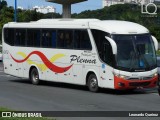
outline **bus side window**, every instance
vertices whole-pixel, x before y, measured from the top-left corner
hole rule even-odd
[[[27,37],[28,35],[27,42],[27,46],[30,47],[40,47],[40,41],[41,37],[40,32],[41,34],[40,30],[38,30],[28,29],[27,32]]]
[[[57,48],[64,48],[64,39],[65,35],[64,31],[60,30],[58,32],[58,36],[57,34],[58,38],[57,43]]]
[[[65,48],[68,49],[73,49],[73,31],[71,30],[67,30],[65,33]]]
[[[73,30],[58,30],[58,37],[57,44],[57,48],[69,49],[73,49]]]
[[[87,30],[75,30],[74,35],[74,49],[90,50],[92,49],[92,47],[89,36]]]
[[[4,40],[7,44],[12,45],[14,45],[14,37],[15,39],[14,34],[14,30],[16,29],[10,28],[5,28],[4,31]]]
[[[14,41],[15,46],[25,46],[26,36],[26,30],[24,29],[16,29],[15,32],[15,43]]]
[[[52,48],[56,48],[56,38],[57,40],[56,35],[56,31],[52,31],[51,35],[52,33]]]
[[[51,48],[52,46],[52,32],[49,30],[42,30],[42,47],[46,47]]]

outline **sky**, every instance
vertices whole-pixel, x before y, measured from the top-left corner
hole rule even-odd
[[[61,5],[49,2],[47,2],[44,0],[17,0],[17,6],[20,6],[26,9],[31,8],[35,6],[54,6],[56,8],[56,12],[61,13],[62,13],[62,7]],[[102,0],[88,0],[88,1],[80,3],[79,3],[72,5],[72,9],[71,7],[72,13],[79,13],[86,10],[90,10],[101,9],[102,7]],[[15,0],[6,0],[8,4],[8,6],[14,6]]]

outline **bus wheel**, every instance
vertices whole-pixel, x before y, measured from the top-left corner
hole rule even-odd
[[[39,76],[38,72],[36,68],[33,68],[30,73],[30,79],[32,83],[32,84],[37,85],[39,84]]]
[[[87,82],[88,87],[91,92],[98,92],[99,87],[98,86],[98,82],[97,78],[95,74],[91,74],[88,79],[88,84]]]

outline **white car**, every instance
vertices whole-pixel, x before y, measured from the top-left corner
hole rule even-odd
[[[0,61],[2,61],[2,45],[0,45]]]

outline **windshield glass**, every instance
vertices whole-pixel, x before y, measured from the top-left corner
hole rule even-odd
[[[156,56],[153,42],[151,36],[148,34],[144,34],[140,35],[113,35],[113,39],[114,39],[117,45],[117,55],[116,59],[117,61],[116,65],[119,69],[127,71],[143,71],[150,70],[156,67]]]

